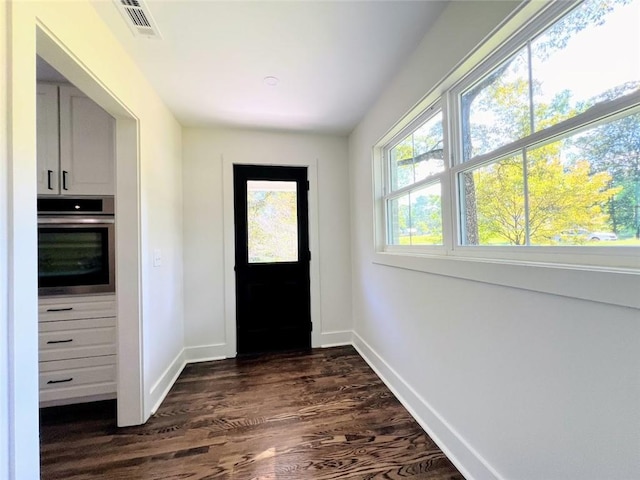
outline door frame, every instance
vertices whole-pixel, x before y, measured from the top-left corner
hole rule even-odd
[[[251,164],[265,166],[300,166],[307,167],[307,178],[309,182],[308,199],[309,239],[309,248],[311,252],[310,273],[311,319],[312,328],[311,345],[313,349],[321,346],[321,335],[322,329],[320,299],[320,270],[319,227],[318,202],[317,159],[283,159],[275,163],[270,160],[229,158],[222,155],[223,181],[223,232],[224,254],[224,297],[225,341],[224,352],[227,359],[237,356],[236,313],[235,260],[234,196],[233,175],[233,164]]]
[[[116,144],[115,185],[116,192],[115,211],[117,226],[115,235],[116,245],[116,303],[118,323],[117,336],[117,423],[120,427],[143,424],[150,416],[150,406],[145,404],[145,385],[143,367],[143,356],[142,295],[141,282],[142,274],[140,168],[139,144],[140,130],[139,120],[135,113],[89,70],[82,63],[45,25],[37,21],[35,50],[33,58],[38,54],[85,94],[116,119],[115,140]]]

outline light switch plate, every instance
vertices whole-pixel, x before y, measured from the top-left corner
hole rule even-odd
[[[153,266],[156,267],[162,265],[162,254],[160,249],[154,249],[153,254]]]

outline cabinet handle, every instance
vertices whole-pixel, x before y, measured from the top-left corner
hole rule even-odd
[[[63,175],[62,180],[63,178],[63,190],[68,190],[67,185],[67,178],[68,172],[63,170]]]
[[[69,311],[73,310],[73,307],[68,307],[64,308],[53,308],[47,309],[47,312],[54,312]]]
[[[73,341],[73,339],[66,339],[64,340],[55,340],[47,341],[47,344],[54,344],[65,343],[69,343]]]
[[[53,172],[52,170],[47,170],[47,187],[49,190],[53,190],[51,179]]]
[[[51,384],[66,383],[73,381],[73,377],[61,380],[50,380],[46,383],[48,384]]]

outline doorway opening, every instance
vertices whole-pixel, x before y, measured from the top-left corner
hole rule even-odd
[[[36,25],[36,50],[34,54],[43,60],[66,80],[80,90],[115,119],[116,150],[115,155],[115,215],[118,221],[115,237],[116,263],[116,282],[118,293],[116,299],[117,333],[116,342],[118,347],[117,372],[117,426],[140,425],[146,420],[146,411],[144,403],[142,370],[142,333],[140,277],[140,196],[139,192],[140,174],[138,153],[139,133],[138,118],[92,73],[43,25]]]

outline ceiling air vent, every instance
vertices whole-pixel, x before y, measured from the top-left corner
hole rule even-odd
[[[146,4],[141,0],[114,0],[125,20],[135,36],[142,36],[148,38],[161,38],[158,30]]]

